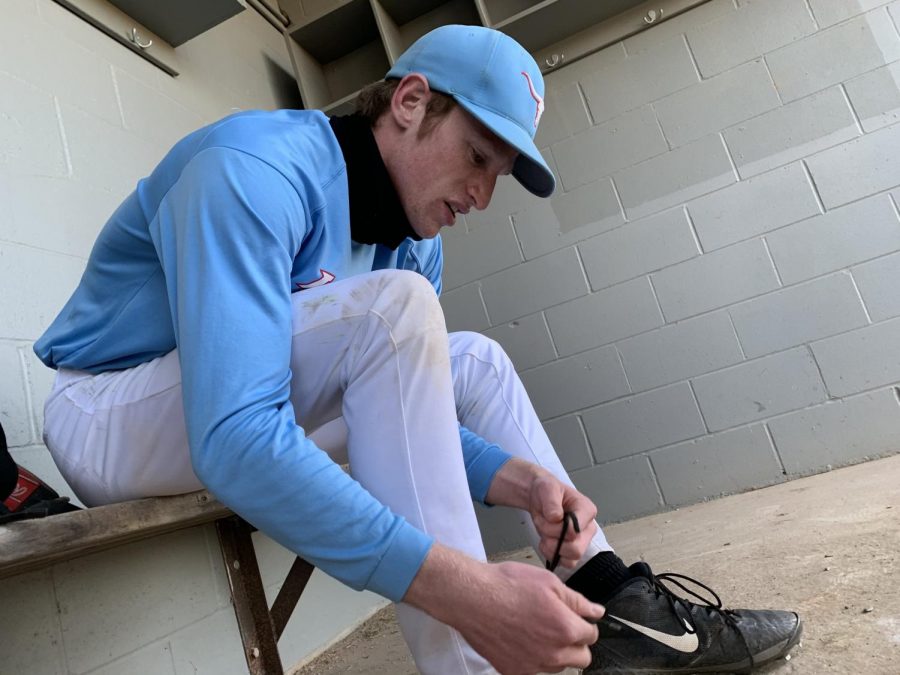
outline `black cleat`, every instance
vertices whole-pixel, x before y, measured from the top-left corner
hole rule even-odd
[[[617,588],[605,603],[606,613],[598,625],[600,638],[592,647],[592,663],[583,673],[660,675],[674,673],[746,673],[763,664],[785,656],[801,638],[802,622],[796,613],[784,611],[728,610],[722,608],[720,599],[711,589],[688,577],[676,574],[654,575],[647,563],[637,562],[629,568],[633,576]],[[713,604],[685,587],[677,579],[693,583],[711,593],[715,600]],[[697,604],[677,596],[661,582],[671,583],[701,602]]]

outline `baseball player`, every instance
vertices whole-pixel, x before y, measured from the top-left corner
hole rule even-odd
[[[207,488],[229,507],[288,548],[354,589],[369,589],[397,602],[400,625],[421,673],[534,673],[572,666],[612,672],[737,672],[785,654],[800,636],[800,620],[791,612],[730,612],[678,598],[641,562],[629,568],[615,555],[595,520],[596,506],[572,486],[505,354],[497,344],[475,333],[447,333],[437,296],[441,289],[442,251],[438,232],[462,214],[488,206],[498,176],[511,173],[531,193],[547,198],[555,188],[553,175],[532,141],[544,108],[542,75],[532,57],[511,38],[487,28],[445,25],[417,40],[380,82],[362,93],[357,115],[329,118],[317,111],[245,112],[230,116],[182,138],[124,202],[101,231],[78,289],[34,348],[44,363],[60,372],[46,406],[46,443],[71,486],[88,505]],[[471,500],[521,509],[534,546],[556,573],[517,563],[487,564]],[[346,455],[322,450],[309,434],[335,423],[346,428]],[[338,463],[349,458],[350,476]]]

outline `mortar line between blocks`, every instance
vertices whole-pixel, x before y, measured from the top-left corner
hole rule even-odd
[[[488,320],[488,324],[490,327],[494,327],[494,324],[490,316],[490,314],[483,296],[481,282],[479,281],[477,285],[477,290],[479,299],[484,312]]]
[[[782,475],[787,476],[788,474],[787,470],[780,452],[778,448],[773,435],[767,421],[762,425],[770,442],[774,454],[782,470]]]
[[[690,230],[694,239],[695,244],[699,253],[701,254],[705,253],[694,222],[687,205],[682,205],[682,209],[688,222]]]
[[[649,454],[645,454],[646,459],[649,467],[651,476],[656,490],[660,506],[668,506],[665,496],[662,490],[655,466]]]
[[[546,310],[542,310],[540,314],[544,325],[550,338],[550,342],[554,353],[554,360],[560,359],[560,353],[553,336],[553,333],[550,327],[549,322],[546,316]]]
[[[617,344],[613,344],[618,361],[625,379],[626,385],[630,394],[634,394],[635,393],[629,379],[624,365],[624,361]]]
[[[686,48],[689,55],[689,57],[699,81],[702,82],[704,79],[700,70],[694,54],[687,39],[686,31],[681,34],[682,41]]]
[[[726,311],[731,326],[742,357],[743,362],[747,360],[747,356],[742,344],[734,323],[733,318],[729,311]]]
[[[119,85],[114,66],[111,63],[109,66],[110,70],[110,74],[113,86],[120,122],[124,130],[128,128],[126,123]]]
[[[783,106],[785,103],[772,74],[768,63],[765,54],[761,60],[764,67],[774,90],[778,99],[780,104]]]
[[[718,135],[724,149],[735,178],[737,182],[741,182],[741,177],[739,173],[735,162],[730,149],[724,137],[724,134],[721,130]]]
[[[526,259],[523,246],[515,226],[515,214],[510,214],[508,217],[508,221],[513,233],[514,239],[517,245],[518,251],[520,255],[520,262],[526,262]],[[466,225],[468,229],[468,221],[466,221]]]
[[[594,117],[580,81],[576,80],[576,88],[582,105],[587,113],[591,126],[596,126],[597,123]]]
[[[817,185],[805,158],[800,162],[807,179],[812,189],[818,207],[821,214],[825,214],[826,209]]]
[[[54,107],[56,112],[57,124],[60,136],[67,169],[67,177],[72,178],[74,174],[74,172],[69,147],[62,116],[61,108],[57,97],[53,96]]]
[[[829,390],[820,365],[815,356],[815,354],[811,344],[805,345],[807,352],[809,355],[816,368],[823,385],[827,397],[825,402],[821,403],[826,403],[839,397],[832,396]]]
[[[860,135],[861,136],[865,135],[865,132],[861,124],[860,118],[851,100],[843,82],[838,85],[838,87],[841,92],[843,97],[849,108]]]
[[[848,275],[851,281],[851,283],[863,309],[865,317],[867,321],[867,325],[871,325],[874,323],[872,320],[864,299],[859,289],[856,281],[853,275],[852,270],[848,270]]]
[[[780,274],[775,264],[774,259],[771,254],[768,243],[765,237],[762,237],[761,240],[763,244],[765,251],[775,273],[776,279],[779,285],[779,288],[784,288],[785,286]]]
[[[813,10],[810,3],[810,0],[804,0],[804,4],[814,24],[817,32],[821,28]]]
[[[610,184],[611,184],[614,196],[617,202],[617,204],[624,221],[623,225],[626,223],[630,222],[628,216],[626,212],[613,176],[609,176]],[[612,229],[618,229],[617,227]]]
[[[24,346],[17,346],[16,348],[19,358],[23,379],[26,408],[26,413],[28,417],[30,434],[30,441],[35,444],[39,443],[34,402],[31,390],[31,379]]]
[[[693,378],[688,378],[687,382],[692,395],[692,398],[696,405],[705,429],[707,435],[712,433],[710,429],[702,409],[699,402],[696,392],[694,388],[694,383]]]
[[[585,266],[582,259],[581,253],[577,245],[571,247],[574,249],[577,261],[587,288],[587,296],[593,293],[589,278],[587,274]]]

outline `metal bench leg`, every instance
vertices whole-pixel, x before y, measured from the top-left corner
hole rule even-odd
[[[312,565],[298,556],[289,572],[270,611],[267,603],[251,536],[254,528],[238,516],[217,520],[216,527],[225,564],[230,590],[250,675],[283,675],[283,668],[277,646],[278,641],[314,569]]]

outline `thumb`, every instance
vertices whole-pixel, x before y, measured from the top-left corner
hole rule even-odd
[[[567,606],[580,616],[588,620],[598,621],[605,615],[605,606],[592,602],[580,593],[564,586],[565,591],[562,598]]]

